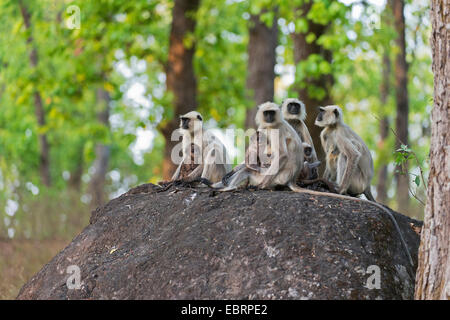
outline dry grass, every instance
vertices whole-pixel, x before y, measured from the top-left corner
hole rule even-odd
[[[42,192],[39,196],[21,195],[20,208],[13,217],[7,217],[10,221],[9,225],[4,225],[4,216],[0,215],[0,299],[14,299],[23,285],[59,252],[70,243],[72,238],[79,233],[85,226],[89,224],[90,210],[89,206],[81,203],[79,194],[74,192],[49,192]],[[14,238],[9,240],[7,230],[10,226],[14,228]],[[29,210],[23,210],[26,206]]]
[[[47,263],[61,250],[70,243],[70,240],[0,240],[0,299],[15,299],[21,287],[36,273]]]

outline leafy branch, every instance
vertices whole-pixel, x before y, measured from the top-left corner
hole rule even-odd
[[[426,191],[427,189],[427,184],[424,175],[423,169],[416,153],[407,145],[403,143],[394,130],[390,128],[394,135],[401,144],[400,148],[395,151],[395,162],[397,166],[403,168],[405,163],[409,160],[414,159],[419,170],[420,174],[418,175],[412,173],[401,171],[400,174],[407,174],[415,177],[414,182],[418,188],[422,182],[423,185]],[[418,198],[417,193],[413,192],[409,186],[408,189],[412,196],[417,200],[423,205],[425,205],[424,201]]]

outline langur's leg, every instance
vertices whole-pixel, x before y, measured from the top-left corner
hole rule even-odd
[[[368,200],[375,202],[376,202],[371,192],[370,185],[364,192],[364,194]]]
[[[191,182],[202,176],[201,175],[203,170],[203,165],[199,165],[183,180],[186,182]]]
[[[237,189],[240,184],[244,181],[249,178],[250,173],[249,172],[246,168],[244,168],[238,171],[230,178],[229,183],[227,187],[221,189],[220,191],[231,191]]]
[[[332,193],[337,193],[336,187],[334,183],[330,181],[325,178],[315,178],[317,179],[305,180],[301,180],[299,183],[302,185],[306,186],[319,182],[321,182],[327,186],[328,190]]]

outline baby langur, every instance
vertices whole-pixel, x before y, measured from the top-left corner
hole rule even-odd
[[[222,188],[221,191],[228,191],[236,189],[242,182],[247,181],[250,185],[264,189],[269,189],[278,186],[288,186],[293,190],[300,189],[294,184],[303,166],[303,151],[301,141],[299,137],[290,125],[285,121],[277,104],[270,102],[266,102],[258,107],[255,121],[258,126],[256,133],[251,137],[249,146],[246,152],[245,163],[240,165],[235,168],[234,173],[229,176],[224,177],[223,181],[214,185],[215,188]]]
[[[297,99],[289,98],[284,100],[281,107],[284,119],[291,125],[300,137],[303,143],[307,143],[311,149],[310,155],[308,157],[307,161],[311,170],[303,170],[299,177],[300,180],[312,180],[318,178],[318,165],[320,165],[320,161],[317,165],[312,166],[310,165],[318,162],[317,156],[311,136],[307,127],[304,121],[306,118],[306,110],[305,106],[303,102]],[[305,175],[306,172],[309,175]]]
[[[314,157],[316,156],[313,148],[309,143],[303,142],[302,145],[304,156],[304,163],[303,168],[299,176],[299,179],[306,180],[310,180],[317,179],[318,177],[317,168],[320,164],[320,161],[314,161]]]
[[[171,180],[173,181],[178,180],[191,181],[200,180],[204,183],[215,182],[220,181],[223,176],[231,169],[224,146],[215,135],[208,131],[203,131],[203,120],[201,114],[195,111],[192,111],[184,115],[180,116],[180,130],[182,134],[182,161],[177,168]]]
[[[324,127],[320,135],[322,146],[326,156],[326,168],[324,174],[324,178],[337,183],[338,191],[341,195],[329,195],[336,197],[345,197],[341,194],[347,194],[353,196],[364,194],[369,201],[368,201],[384,211],[392,220],[399,235],[411,265],[413,265],[410,253],[396,221],[391,212],[383,206],[375,202],[370,189],[370,183],[374,172],[373,161],[369,149],[361,138],[348,126],[343,121],[343,114],[341,109],[335,105],[320,107],[320,111],[315,122],[316,126]],[[366,201],[358,198],[349,198],[361,201]]]

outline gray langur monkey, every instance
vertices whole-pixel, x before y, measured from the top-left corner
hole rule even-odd
[[[373,161],[369,149],[361,138],[348,126],[343,122],[342,115],[342,110],[337,106],[332,105],[324,107],[319,107],[319,113],[315,122],[316,126],[325,127],[320,134],[321,141],[326,158],[326,168],[324,173],[324,177],[336,183],[340,194],[348,194],[352,196],[363,194],[370,200],[374,201],[370,188],[370,183],[374,173]]]
[[[215,135],[208,131],[203,131],[203,119],[200,113],[192,111],[184,115],[180,116],[180,127],[179,129],[182,134],[182,161],[177,168],[171,180],[174,181],[180,179],[188,182],[197,180],[201,177],[201,182],[208,184],[208,182],[217,182],[221,180],[223,176],[231,170],[225,147]]]
[[[308,175],[305,176],[305,172],[302,172],[299,177],[300,180],[312,180],[318,178],[318,165],[320,165],[320,161],[317,165],[311,165],[317,163],[318,159],[311,136],[307,127],[304,121],[306,118],[306,110],[305,106],[303,102],[297,99],[293,98],[289,98],[284,100],[281,106],[282,111],[284,119],[291,125],[300,137],[303,143],[309,144],[311,151],[307,161],[311,170],[308,170]]]
[[[320,110],[315,122],[317,126],[324,127],[320,135],[322,146],[326,156],[326,168],[324,174],[324,178],[332,181],[337,184],[339,195],[333,194],[329,195],[333,197],[351,199],[368,202],[374,205],[388,214],[394,225],[399,235],[410,263],[413,267],[413,262],[408,248],[396,220],[391,212],[385,207],[379,204],[375,201],[370,189],[370,185],[374,172],[373,162],[372,157],[368,148],[362,139],[347,125],[343,121],[343,114],[341,109],[336,104],[324,107],[319,107]],[[365,195],[368,201],[357,198],[342,195],[347,194],[351,196]]]
[[[310,181],[321,180],[318,177],[317,167],[320,165],[320,161],[316,160],[315,162],[316,156],[313,148],[309,143],[303,142],[302,145],[304,156],[304,163],[303,168],[299,176],[299,180]]]
[[[212,186],[215,188],[223,188],[219,191],[226,191],[235,190],[242,182],[247,181],[250,185],[264,189],[269,189],[278,186],[288,186],[292,190],[301,189],[294,184],[303,166],[303,151],[300,138],[292,127],[284,120],[280,109],[277,104],[271,102],[267,102],[259,105],[255,120],[258,128],[255,134],[251,136],[249,146],[247,149],[244,163],[239,165],[227,176],[220,182]]]

